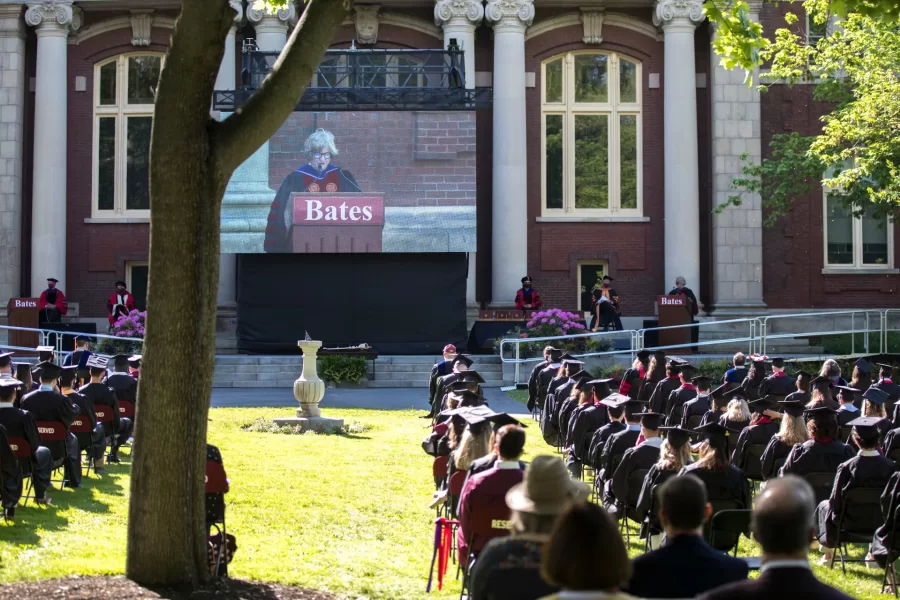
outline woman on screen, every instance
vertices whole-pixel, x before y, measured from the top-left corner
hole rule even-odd
[[[339,155],[332,132],[319,128],[306,139],[304,150],[308,155],[308,161],[286,177],[279,188],[269,212],[265,234],[264,247],[265,252],[291,252],[288,242],[289,227],[291,222],[291,204],[290,199],[292,193],[329,193],[362,192],[351,173],[331,163],[332,158]]]

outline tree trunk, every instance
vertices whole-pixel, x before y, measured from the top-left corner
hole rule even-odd
[[[126,573],[131,580],[147,585],[197,585],[208,578],[204,483],[207,422],[214,367],[215,321],[219,258],[220,210],[225,187],[234,169],[278,129],[293,109],[348,9],[344,0],[312,0],[297,27],[307,26],[310,34],[300,38],[295,30],[273,74],[254,96],[254,107],[249,105],[221,124],[210,119],[209,106],[226,36],[235,16],[226,0],[184,0],[158,85],[150,152],[151,227],[148,308],[132,470]]]

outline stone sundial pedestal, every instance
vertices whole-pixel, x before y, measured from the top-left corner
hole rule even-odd
[[[318,431],[333,431],[343,427],[343,419],[322,417],[318,405],[325,393],[325,383],[317,376],[317,352],[322,345],[322,341],[312,341],[301,340],[297,343],[303,352],[303,368],[301,376],[294,383],[294,395],[299,404],[296,417],[273,419],[278,426],[300,426],[303,431],[311,430]]]

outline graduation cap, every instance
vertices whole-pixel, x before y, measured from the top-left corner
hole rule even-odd
[[[118,286],[127,287],[127,286],[126,282],[122,281],[116,281],[115,284],[118,288]]]
[[[66,387],[70,387],[75,380],[76,375],[77,365],[70,366],[60,367],[60,385]]]
[[[682,360],[678,358],[674,357],[669,357],[666,366],[676,372],[684,364]]]
[[[467,368],[472,366],[473,362],[471,358],[466,355],[462,354],[457,354],[454,358],[452,362],[452,367],[459,363],[465,364]]]
[[[569,357],[567,358],[563,358],[562,360],[563,364],[570,365],[581,366],[585,364],[584,361],[579,360],[573,357]]]
[[[448,387],[449,392],[454,393],[460,393],[466,391],[471,391],[474,383],[469,383],[461,380],[457,380],[450,384]]]
[[[711,396],[715,399],[725,397],[728,391],[728,385],[730,385],[726,382],[720,386],[716,388],[711,391]]]
[[[691,432],[678,426],[666,426],[658,428],[666,432],[666,436],[669,443],[674,449],[682,446],[685,444],[690,442],[691,438]]]
[[[805,405],[802,401],[796,400],[780,400],[778,403],[789,416],[798,417],[803,416]]]
[[[832,382],[829,377],[820,375],[811,380],[810,384],[821,390],[822,389],[826,389],[832,387]]]
[[[613,281],[614,280],[611,276],[607,275],[604,275],[602,279],[603,280]]]
[[[652,354],[650,350],[643,349],[637,352],[636,356],[640,362],[645,363],[649,362],[651,354]]]
[[[698,370],[697,368],[692,365],[688,363],[684,363],[680,365],[680,373],[684,379],[690,380]]]
[[[41,361],[45,361],[49,359],[53,356],[55,349],[53,346],[39,346],[35,349],[38,351],[39,359]]]
[[[0,367],[4,367],[9,366],[11,362],[11,357],[16,353],[12,352],[7,352],[5,353],[0,353]]]
[[[704,375],[692,377],[691,381],[701,387],[705,388],[709,386],[713,380],[713,378]]]
[[[495,430],[507,425],[516,425],[524,428],[527,427],[524,423],[516,419],[507,413],[496,413],[487,418],[493,423]]]
[[[890,398],[888,393],[878,388],[870,387],[862,394],[863,398],[876,405],[881,406]]]
[[[558,362],[564,363],[570,360],[575,360],[574,356],[572,356],[568,351],[562,350],[558,350],[560,351]]]
[[[532,278],[531,277],[526,275],[527,276],[522,277],[520,281],[524,284],[526,282],[532,282]]]
[[[133,355],[128,358],[129,365],[136,367],[134,368],[139,368],[141,364],[142,359],[142,355]]]
[[[846,401],[853,402],[855,398],[854,394],[860,393],[861,390],[847,386],[835,386],[840,390],[839,395]]]
[[[604,398],[610,395],[612,392],[610,385],[616,380],[613,378],[601,378],[588,381],[587,384],[591,387],[598,398]]]
[[[486,416],[472,411],[466,411],[457,413],[466,423],[469,429],[474,433],[479,433],[485,430],[490,424]]]
[[[49,282],[58,283],[58,279],[51,277],[46,279]]]
[[[810,382],[812,378],[812,374],[806,371],[802,370],[798,370],[794,375],[795,377],[799,378],[806,383]]]
[[[641,425],[649,430],[657,431],[658,430],[662,422],[664,415],[652,412],[644,412],[639,414],[641,418]]]
[[[632,402],[631,398],[625,395],[617,393],[612,393],[607,396],[599,402],[603,405],[616,408],[625,406],[627,403]]]
[[[891,376],[893,367],[891,365],[880,363],[876,363],[880,368],[882,373],[887,376]]]
[[[745,390],[740,386],[733,389],[727,391],[722,394],[723,396],[734,399],[740,398],[741,399],[745,399],[747,398]]]
[[[55,379],[59,377],[61,371],[60,367],[53,363],[48,361],[43,361],[35,367],[40,369],[40,379]]]
[[[111,357],[116,367],[120,367],[126,365],[128,361],[130,354],[117,354],[112,356]]]
[[[80,334],[75,337],[75,342],[81,344],[79,343],[91,342],[94,340],[91,336]]]
[[[757,363],[763,363],[767,360],[768,356],[763,355],[754,354],[749,357],[752,362]]]
[[[0,396],[5,397],[11,397],[17,388],[21,387],[23,383],[17,379],[11,378],[0,378]]]
[[[474,407],[484,405],[484,400],[482,396],[476,393],[470,391],[454,392],[453,394],[453,398],[459,401],[458,407]]]
[[[591,389],[589,384],[592,379],[592,375],[584,371],[579,372],[569,377],[575,380],[575,388],[580,389]]]
[[[781,357],[772,357],[771,360],[772,366],[776,368],[784,368],[785,363],[783,358]]]
[[[817,405],[812,407],[804,408],[803,412],[808,415],[811,415],[812,417],[819,416],[823,416],[836,414],[836,411],[824,405]]]
[[[872,364],[864,358],[861,358],[854,362],[856,368],[862,373],[870,373],[872,369]]]
[[[658,361],[665,361],[666,357],[666,352],[662,350],[655,350],[657,351],[653,351],[653,355],[657,360]]]
[[[711,422],[697,427],[694,431],[703,435],[703,436],[712,446],[717,447],[725,446],[728,443],[726,437],[729,430],[725,427],[715,422]]]
[[[766,397],[758,399],[748,403],[748,406],[755,412],[763,413],[766,410],[770,410],[775,408],[777,402],[770,396],[766,396]]]
[[[549,351],[550,357],[550,363],[558,363],[561,361],[563,354],[563,350],[554,348]]]
[[[845,426],[853,426],[862,437],[868,437],[877,434],[877,425],[882,419],[878,417],[858,417],[848,422],[847,422]]]
[[[95,369],[106,369],[108,365],[108,359],[99,355],[93,354],[88,359],[86,365],[88,368]]]
[[[481,384],[485,383],[485,379],[475,370],[468,370],[458,375],[459,377],[456,382],[475,383]],[[131,359],[128,360],[131,362]]]

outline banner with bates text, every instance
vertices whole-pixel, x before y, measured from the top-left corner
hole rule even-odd
[[[475,112],[428,112],[363,112],[293,113],[277,133],[234,173],[223,199],[221,226],[221,253],[375,253],[474,252],[476,248],[476,199]]]

